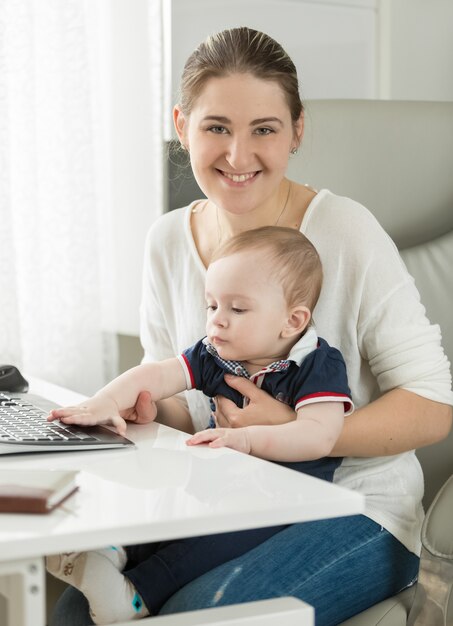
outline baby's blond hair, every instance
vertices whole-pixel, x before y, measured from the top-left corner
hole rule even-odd
[[[291,228],[274,226],[267,226],[245,231],[234,236],[221,245],[214,253],[211,259],[211,263],[219,259],[241,252],[259,251],[266,252],[266,258],[270,263],[272,276],[280,282],[289,308],[299,305],[305,306],[312,312],[317,302],[321,289],[323,276],[321,262],[317,251],[311,242],[299,231]],[[246,266],[243,272],[247,272]]]

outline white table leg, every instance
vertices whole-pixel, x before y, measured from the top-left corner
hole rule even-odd
[[[166,616],[142,619],[138,622],[123,622],[114,626],[130,626],[138,624],[142,626],[276,626],[314,626],[314,611],[311,606],[293,597],[284,597],[235,605],[176,614]]]
[[[45,592],[44,561],[40,558],[26,559],[11,562],[0,562],[0,593],[7,599],[7,619],[6,626],[45,626]]]

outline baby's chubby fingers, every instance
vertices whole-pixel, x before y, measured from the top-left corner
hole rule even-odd
[[[100,416],[94,412],[90,411],[88,407],[82,405],[80,406],[60,408],[52,410],[47,417],[47,421],[59,420],[65,424],[71,424],[83,426],[108,425],[112,425],[120,435],[125,435],[127,428],[126,422],[120,415],[104,416]]]
[[[86,413],[86,408],[79,406],[69,407],[59,408],[51,410],[46,419],[50,422],[52,421],[59,420],[76,416],[85,415]]]
[[[197,445],[205,443],[209,443],[210,444],[221,438],[223,433],[223,429],[206,429],[208,430],[201,431],[197,433],[187,440],[186,443],[188,446]]]

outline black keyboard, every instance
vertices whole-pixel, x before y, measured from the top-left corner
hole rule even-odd
[[[46,418],[51,408],[57,407],[40,397],[29,394],[18,394],[7,392],[0,392],[0,455],[21,452],[74,450],[87,449],[112,448],[135,445],[132,442],[109,429],[101,426],[85,427],[74,425],[66,425],[59,421],[47,422]]]
[[[95,440],[96,438],[86,432],[81,431],[73,426],[67,426],[58,421],[54,422],[47,422],[46,417],[48,413],[36,406],[20,399],[8,396],[0,392],[0,441],[13,441],[34,442],[38,441]]]

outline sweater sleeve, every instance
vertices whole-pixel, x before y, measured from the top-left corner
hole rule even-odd
[[[382,299],[375,308],[371,310],[359,329],[360,342],[363,346],[365,356],[382,392],[398,387],[404,388],[427,398],[452,404],[451,377],[448,360],[441,346],[441,333],[438,325],[430,323],[425,314],[425,310],[419,299],[417,290],[411,279],[401,282]]]
[[[367,235],[361,242],[359,249],[360,261],[364,268],[362,287],[363,291],[358,324],[358,338],[363,357],[368,360],[370,368],[382,393],[398,387],[406,389],[429,399],[448,403],[452,402],[450,365],[441,345],[441,333],[438,325],[430,323],[413,279],[407,270],[394,243],[376,222],[372,222]]]
[[[428,319],[415,284],[404,263],[395,244],[370,212],[356,201],[323,190],[312,204],[303,222],[304,231],[318,249],[323,264],[324,280],[320,298],[314,312],[314,318],[320,335],[341,351],[345,360],[355,405],[360,407],[394,388],[403,388],[432,400],[449,404],[453,403],[449,360],[442,349],[440,328]]]
[[[160,296],[162,292],[159,288],[158,282],[163,273],[162,261],[157,243],[161,240],[160,227],[160,219],[150,229],[146,237],[142,281],[142,295],[140,307],[140,337],[144,352],[143,362],[154,362],[174,357],[176,353],[170,337],[164,315],[165,305]]]
[[[188,346],[192,345],[205,334],[204,274],[192,242],[188,236],[188,232],[191,206],[174,210],[161,216],[150,228],[146,240],[144,259],[142,293],[140,312],[140,336],[144,352],[143,362],[154,362],[177,356]],[[178,397],[189,410],[196,430],[200,430],[206,427],[209,420],[210,411],[208,399],[199,391],[178,393]]]

